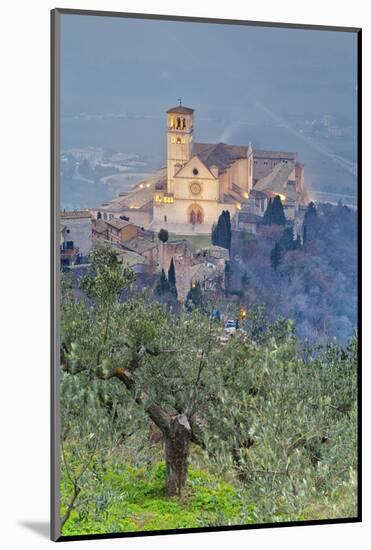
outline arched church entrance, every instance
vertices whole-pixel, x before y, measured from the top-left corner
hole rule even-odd
[[[204,212],[201,206],[195,203],[188,207],[188,222],[193,225],[198,224],[202,224],[204,221]]]

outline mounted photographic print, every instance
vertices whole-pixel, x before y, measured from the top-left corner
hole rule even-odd
[[[63,540],[361,521],[360,462],[359,270],[360,262],[360,29],[57,9],[52,16],[52,539]]]

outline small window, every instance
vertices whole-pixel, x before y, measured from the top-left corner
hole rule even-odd
[[[176,142],[178,144],[182,143],[181,142],[181,138],[179,137],[177,137]]]
[[[167,217],[165,214],[164,218],[164,222],[167,222]]]
[[[195,176],[199,174],[197,173],[199,173],[197,168],[194,168],[193,171],[193,173]]]

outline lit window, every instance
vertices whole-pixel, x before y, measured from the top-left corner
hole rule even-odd
[[[176,143],[179,144],[181,143],[181,138],[179,137],[176,138]]]
[[[181,140],[184,145],[186,143],[186,139],[185,138],[181,138],[183,139]]]
[[[174,126],[174,117],[172,114],[170,117],[170,128],[173,128]]]
[[[171,143],[176,143],[176,138],[174,137],[171,138]]]

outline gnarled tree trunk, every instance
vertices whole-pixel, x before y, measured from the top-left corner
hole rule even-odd
[[[180,414],[170,419],[170,425],[164,434],[165,440],[165,453],[167,472],[167,494],[170,496],[180,495],[186,483],[187,479],[188,466],[189,448],[191,436],[191,428],[188,421],[187,416],[183,414]]]

